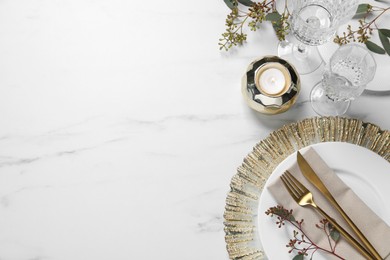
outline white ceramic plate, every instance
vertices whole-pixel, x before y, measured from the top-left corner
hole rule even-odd
[[[375,153],[365,148],[352,144],[351,143],[321,143],[312,146],[324,160],[347,185],[375,212],[390,226],[390,166],[388,162]],[[275,170],[266,182],[265,187],[260,197],[259,212],[259,222],[260,238],[264,250],[269,259],[276,259],[280,260],[287,259],[292,259],[293,255],[288,253],[286,246],[293,230],[285,228],[278,229],[272,218],[264,214],[267,209],[277,204],[268,190],[267,186],[274,181],[289,167],[296,161],[296,152],[285,159]],[[327,259],[322,255],[317,253],[315,259]],[[304,148],[303,151],[308,148]]]

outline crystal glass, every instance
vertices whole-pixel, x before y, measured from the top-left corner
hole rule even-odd
[[[322,81],[317,84],[311,91],[311,103],[314,110],[320,115],[343,115],[349,108],[351,100],[353,100],[360,96],[364,90],[366,86],[374,77],[376,69],[376,63],[374,58],[370,52],[367,49],[356,44],[349,44],[340,47],[332,56],[327,66],[323,75]]]
[[[286,37],[286,41],[280,43],[278,49],[278,55],[292,63],[296,68],[299,74],[307,74],[319,68],[323,62],[323,60],[316,46],[326,43],[329,39],[333,37],[338,27],[352,18],[357,9],[359,0],[295,0],[293,3],[293,9],[290,20],[291,33]]]

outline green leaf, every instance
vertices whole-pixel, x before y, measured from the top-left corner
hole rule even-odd
[[[390,37],[390,30],[388,29],[379,29],[379,32],[388,37]]]
[[[299,254],[295,256],[292,260],[304,260],[304,255]]]
[[[238,0],[239,4],[240,2],[241,4],[249,7],[253,5],[255,3],[253,1],[249,0]]]
[[[282,29],[281,23],[277,22],[273,22],[272,25],[275,32],[278,37],[278,32],[279,34]]]
[[[233,10],[233,9],[237,7],[238,3],[237,4],[237,0],[224,0],[225,4],[231,9]]]
[[[383,47],[387,53],[389,56],[390,54],[390,43],[388,38],[380,31],[379,32],[379,37]]]
[[[333,241],[338,242],[339,238],[340,240],[340,235],[339,231],[334,228],[330,223],[329,225],[330,235]]]
[[[290,221],[295,222],[296,222],[296,220],[294,216],[292,215],[290,215],[289,218]]]
[[[378,54],[385,54],[386,52],[383,48],[374,43],[370,41],[368,41],[365,43],[367,48],[371,51]]]
[[[278,22],[280,21],[282,16],[276,11],[277,12],[270,13],[265,16],[265,19],[268,21],[274,22]]]
[[[367,13],[371,6],[371,5],[364,3],[366,4],[359,4],[359,6],[358,7],[355,15],[358,15]]]
[[[282,27],[282,23],[281,22],[282,16],[276,11],[277,12],[270,13],[265,16],[265,18],[267,21],[271,21],[272,23],[273,28],[277,35],[279,30],[280,31]]]

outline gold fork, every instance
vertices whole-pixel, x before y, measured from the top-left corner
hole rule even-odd
[[[332,218],[318,206],[314,202],[312,193],[302,184],[287,170],[280,178],[291,196],[300,206],[310,206],[319,212],[322,216],[328,220],[331,225],[339,231],[341,235],[365,257],[368,259],[374,259],[366,249],[357,241]]]

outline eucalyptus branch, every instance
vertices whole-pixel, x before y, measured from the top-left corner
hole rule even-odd
[[[225,0],[229,7],[231,7],[231,12],[227,16],[225,23],[226,29],[219,41],[220,50],[228,50],[235,46],[242,45],[247,40],[247,34],[244,30],[244,26],[247,25],[251,31],[256,31],[264,21],[269,21],[271,22],[279,40],[284,40],[289,27],[288,20],[290,13],[287,7],[287,0],[285,0],[285,7],[282,14],[279,14],[276,9],[276,0],[264,0],[260,2],[253,2],[250,0]],[[249,8],[242,9],[243,6],[237,3],[243,3]]]
[[[284,1],[284,8],[280,14],[276,8],[276,0],[262,0],[258,2],[254,2],[251,0],[223,0],[231,10],[226,19],[226,29],[219,41],[219,46],[220,50],[228,50],[235,46],[243,45],[247,39],[246,24],[251,31],[257,31],[265,20],[271,22],[277,37],[280,41],[284,41],[290,29],[289,18],[291,14],[288,8],[288,0],[277,0]],[[359,24],[357,28],[352,28],[352,25],[347,25],[346,31],[334,37],[334,42],[340,45],[347,44],[353,42],[357,42],[365,44],[370,51],[380,54],[390,54],[390,29],[379,28],[377,22],[382,18],[385,13],[390,12],[390,7],[383,7],[375,6],[365,3],[359,5],[356,14],[360,19],[358,20]],[[374,32],[378,34],[382,47],[371,41]],[[374,16],[371,20],[372,14]]]
[[[354,42],[364,43],[370,51],[380,54],[384,54],[387,52],[390,56],[390,45],[388,37],[390,37],[390,30],[386,29],[382,29],[378,27],[377,22],[384,14],[390,10],[390,7],[385,8],[376,6],[373,6],[369,4],[360,4],[358,8],[357,15],[363,15],[363,17],[357,21],[360,23],[357,29],[352,29],[351,25],[347,25],[347,31],[342,33],[342,36],[338,35],[334,38],[334,42],[340,45],[344,45],[349,43]],[[371,41],[370,40],[373,34],[373,31],[378,31],[379,37],[383,48]],[[370,20],[368,19],[370,15],[375,14],[373,13],[380,12],[377,14]]]
[[[291,238],[286,246],[289,250],[288,253],[297,252],[297,254],[293,259],[302,259],[310,254],[312,260],[313,255],[318,251],[322,251],[332,255],[340,259],[346,259],[339,255],[335,252],[337,243],[339,241],[340,235],[337,230],[334,229],[326,219],[320,220],[320,224],[316,224],[316,228],[323,230],[328,239],[330,249],[325,248],[320,246],[314,242],[303,228],[304,219],[297,221],[293,214],[293,210],[288,210],[279,205],[274,207],[270,208],[264,213],[272,217],[277,216],[276,225],[280,228],[287,223],[291,225],[298,230],[293,230],[293,238]]]

